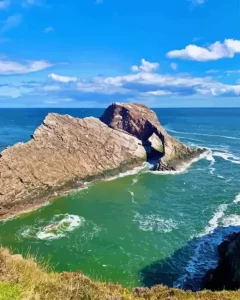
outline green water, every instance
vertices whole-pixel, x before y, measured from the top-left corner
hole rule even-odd
[[[51,265],[58,271],[73,271],[80,270],[94,278],[121,283],[127,286],[142,285],[142,277],[141,270],[155,262],[165,260],[173,255],[175,251],[185,246],[192,237],[196,236],[210,226],[209,221],[215,213],[219,205],[226,202],[225,193],[233,193],[231,185],[225,187],[226,191],[223,193],[221,189],[221,181],[219,177],[219,186],[215,183],[214,188],[211,181],[203,180],[209,173],[208,167],[209,162],[205,160],[197,163],[184,174],[174,175],[159,175],[148,173],[142,173],[95,184],[83,190],[67,196],[56,199],[55,201],[39,210],[3,223],[0,227],[2,244],[22,253],[37,253],[50,261]],[[175,280],[181,273],[181,266],[177,266],[174,276]],[[188,258],[181,257],[181,264],[187,263]],[[170,261],[166,266],[166,270],[172,266]],[[206,167],[205,171],[199,171],[200,167]],[[195,183],[198,176],[199,182]],[[204,194],[199,197],[204,189]]]

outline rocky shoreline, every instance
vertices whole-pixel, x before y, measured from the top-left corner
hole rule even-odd
[[[166,130],[162,127],[155,113],[144,105],[136,104],[130,104],[114,103],[108,107],[100,119],[90,117],[82,119],[72,117],[67,115],[49,114],[45,119],[40,127],[36,129],[30,141],[26,143],[19,143],[0,152],[0,218],[6,218],[39,207],[52,199],[76,189],[83,187],[88,183],[112,177],[142,165],[143,161],[155,157],[158,161],[154,169],[161,171],[166,170],[177,170],[184,162],[188,162],[203,153],[206,149],[191,149],[167,134]]]
[[[218,246],[219,260],[218,266],[215,269],[209,270],[203,279],[203,289],[206,289],[214,291],[229,290],[240,290],[240,233],[234,233],[230,235]]]

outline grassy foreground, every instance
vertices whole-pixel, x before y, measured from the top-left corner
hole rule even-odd
[[[190,292],[186,292],[176,289],[172,289],[162,286],[156,286],[151,289],[145,288],[138,288],[130,290],[117,284],[97,282],[91,280],[80,272],[72,273],[58,273],[48,270],[43,264],[39,264],[32,258],[23,259],[21,255],[11,255],[7,249],[0,248],[0,300],[40,300],[44,299],[51,300],[76,300],[81,299],[92,300],[135,300],[146,299],[153,300],[158,299],[169,300],[202,299],[206,300],[210,299],[223,300],[231,299],[236,300],[240,300],[240,291],[232,292],[223,291],[214,293],[209,291],[205,291],[197,293]]]

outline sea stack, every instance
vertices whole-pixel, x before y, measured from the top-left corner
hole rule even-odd
[[[154,157],[159,159],[158,163],[154,168],[159,171],[174,170],[181,168],[182,164],[190,161],[198,156],[206,150],[204,149],[193,149],[185,145],[169,135],[160,123],[154,111],[153,111],[146,106],[141,104],[114,103],[108,107],[100,119],[103,122],[114,129],[126,132],[136,137],[141,140],[149,158]]]
[[[36,129],[30,141],[26,143],[19,143],[0,152],[0,217],[5,218],[38,206],[57,196],[78,188],[82,187],[87,183],[113,176],[141,165],[148,158],[153,156],[158,158],[156,170],[176,170],[181,163],[200,154],[204,150],[200,149],[195,150],[187,147],[167,134],[166,130],[161,126],[155,113],[144,105],[136,104],[122,104],[116,103],[109,106],[100,119],[91,117],[82,119],[72,117],[68,115],[48,114],[40,127]]]

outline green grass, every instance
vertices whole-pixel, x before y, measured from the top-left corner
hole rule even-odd
[[[21,294],[22,290],[20,286],[16,284],[12,284],[7,282],[0,282],[0,300],[21,300]]]
[[[240,300],[240,291],[226,291],[218,292],[204,291],[197,293],[189,291],[188,293],[178,289],[173,289],[159,285],[150,289],[146,288],[127,289],[120,285],[91,280],[79,271],[74,273],[56,273],[51,270],[43,263],[36,263],[35,259],[31,257],[23,259],[21,255],[11,255],[7,249],[0,249],[0,300],[196,300]]]

